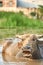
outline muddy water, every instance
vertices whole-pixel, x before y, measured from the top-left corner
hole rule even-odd
[[[15,58],[14,56],[10,57],[10,56],[6,54],[2,54],[2,46],[0,46],[0,65],[34,65],[32,64],[37,65],[43,65],[43,59],[39,60],[35,60],[27,58]]]

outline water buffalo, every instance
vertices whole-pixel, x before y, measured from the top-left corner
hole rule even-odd
[[[31,38],[31,50],[32,58],[37,59],[42,59],[43,57],[43,36],[39,36],[38,39],[36,35],[32,35]]]
[[[25,49],[28,50],[29,54],[31,54],[32,58],[34,58],[34,59],[42,59],[43,58],[43,36],[42,35],[35,35],[33,34],[33,35],[30,35],[29,39],[26,37],[25,40],[23,40],[19,38],[16,38],[12,40],[8,40],[4,43],[4,45],[3,45],[3,51],[2,52],[10,55],[10,56],[16,56],[16,57],[19,56],[20,57],[23,52],[23,46]],[[29,48],[31,51],[28,50]],[[24,45],[23,43],[25,43]],[[30,45],[30,47],[28,45]],[[22,46],[22,49],[21,46]],[[21,51],[20,48],[21,48]],[[25,46],[27,46],[25,47]],[[29,41],[29,42],[28,42]],[[23,45],[22,44],[23,44]],[[31,48],[30,48],[31,47]],[[20,51],[20,52],[19,52]],[[27,52],[26,52],[27,53]],[[22,56],[23,56],[23,55]]]
[[[2,54],[3,53],[7,54],[11,56],[16,56],[17,52],[18,54],[19,48],[22,44],[21,41],[22,43],[22,39],[18,38],[13,39],[7,40],[6,40],[3,46]],[[21,44],[21,45],[19,46],[19,44]]]

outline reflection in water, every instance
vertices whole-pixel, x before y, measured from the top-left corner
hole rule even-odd
[[[21,62],[20,59],[16,59],[15,57],[11,57],[7,55],[0,53],[0,65],[26,65],[26,62],[25,61],[21,59]]]
[[[34,65],[32,64],[37,65],[43,65],[43,60],[34,60],[26,58],[19,58],[11,57],[7,55],[4,55],[4,53],[0,59],[1,59],[1,63],[2,61],[4,65]],[[2,59],[2,57],[3,57],[3,58]]]
[[[12,57],[6,54],[2,54],[1,49],[0,50],[0,65],[34,65],[32,64],[37,65],[43,65],[43,59],[41,60],[35,60],[27,58],[17,58],[14,56],[12,56]]]

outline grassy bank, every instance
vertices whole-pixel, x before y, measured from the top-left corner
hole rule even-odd
[[[0,12],[0,38],[9,37],[11,37],[15,35],[16,34],[18,34],[29,33],[27,32],[32,33],[38,33],[43,34],[43,21],[42,21],[35,19],[30,19],[23,14],[19,12],[20,13],[8,12]]]

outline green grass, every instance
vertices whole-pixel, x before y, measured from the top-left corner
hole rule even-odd
[[[38,33],[43,34],[43,21],[42,21],[35,19],[30,19],[26,16],[25,15],[20,13],[19,11],[19,13],[9,12],[0,12],[0,40],[1,38],[12,37],[16,34],[30,33]]]

